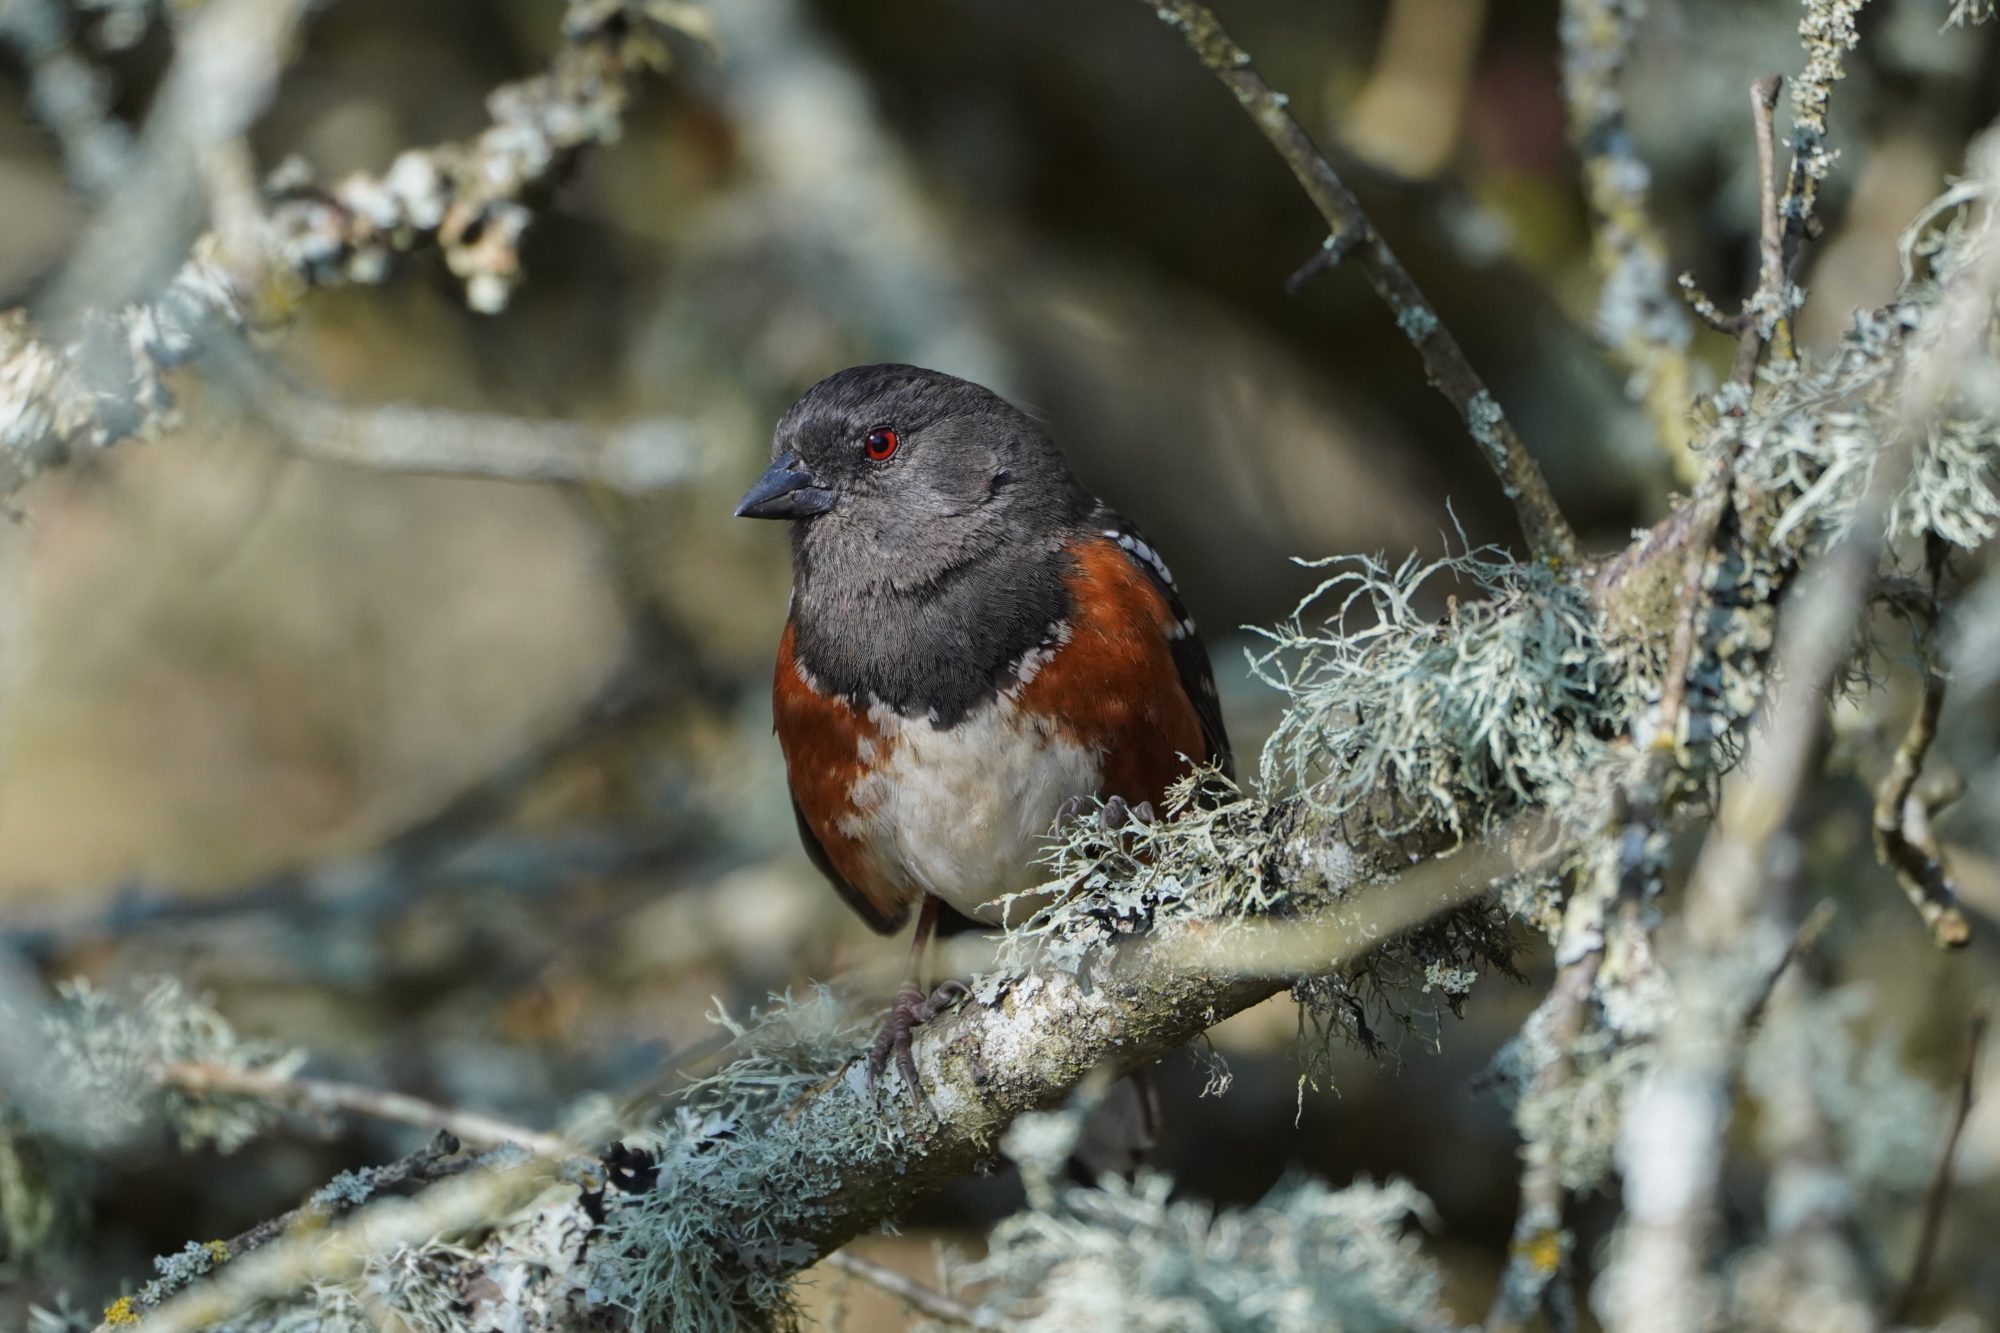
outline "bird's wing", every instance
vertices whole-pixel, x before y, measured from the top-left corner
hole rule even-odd
[[[1216,764],[1226,776],[1234,776],[1233,760],[1208,651],[1182,600],[1170,570],[1157,551],[1129,519],[1100,503],[1087,520],[1098,533],[1114,541],[1165,601],[1170,612],[1169,649],[1183,689],[1198,718],[1208,752],[1199,758]]]

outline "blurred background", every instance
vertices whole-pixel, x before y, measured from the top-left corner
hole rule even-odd
[[[687,461],[675,484],[646,493],[389,474],[303,460],[225,394],[181,376],[182,428],[82,459],[25,490],[0,540],[0,915],[8,942],[48,978],[181,976],[247,1032],[311,1049],[314,1070],[551,1127],[590,1092],[645,1098],[714,1053],[712,1012],[821,979],[884,1002],[904,953],[854,920],[797,848],[767,703],[789,572],[782,532],[728,517],[785,405],[815,379],[858,361],[911,360],[983,381],[1043,418],[1086,482],[1144,525],[1170,560],[1214,651],[1238,754],[1253,759],[1277,705],[1246,669],[1247,627],[1281,619],[1317,578],[1289,557],[1440,549],[1455,523],[1475,542],[1516,539],[1494,482],[1384,309],[1347,270],[1285,290],[1324,230],[1282,165],[1174,35],[1137,5],[1049,0],[727,0],[714,6],[720,50],[679,45],[672,70],[644,84],[619,144],[583,155],[540,206],[522,249],[527,275],[503,314],[477,315],[435,256],[405,259],[384,284],[317,294],[268,350],[295,380],[358,410],[399,402],[577,423],[665,422]],[[1664,511],[1673,465],[1597,339],[1588,218],[1564,121],[1554,0],[1237,0],[1222,15],[1346,175],[1544,461],[1566,510],[1600,550]],[[1235,1085],[1205,1099],[1206,1057],[1167,1061],[1164,1166],[1190,1195],[1242,1203],[1294,1167],[1334,1180],[1404,1175],[1431,1196],[1460,1314],[1483,1310],[1515,1211],[1515,1133],[1479,1075],[1540,995],[1547,961],[1530,950],[1529,984],[1482,980],[1462,1018],[1400,1036],[1395,1059],[1340,1058],[1328,1086],[1301,1088],[1289,1001],[1266,1003],[1212,1034]],[[263,169],[298,153],[327,181],[484,125],[486,91],[541,68],[559,31],[557,0],[329,0],[252,141]],[[1832,129],[1842,153],[1811,262],[1803,337],[1821,347],[1896,286],[1896,234],[1959,166],[1966,138],[2000,114],[2000,25],[1945,32],[1945,0],[1877,0]],[[1776,0],[1659,2],[1640,40],[1629,118],[1673,260],[1727,305],[1754,281],[1756,186],[1747,83],[1798,66],[1797,5]],[[299,1122],[224,1159],[142,1144],[101,1165],[79,1190],[87,1227],[34,1263],[0,1252],[0,1324],[65,1288],[88,1304],[150,1274],[150,1256],[278,1214],[337,1170],[407,1151],[419,1131]],[[1868,848],[1867,790],[1855,782],[1816,824],[1813,886],[1839,900],[1833,983],[1863,982],[1901,1061],[1941,1088],[1953,1074],[1966,1006],[1997,974],[1991,930],[1969,956],[1941,961]],[[89,216],[10,59],[0,59],[0,308],[34,297]],[[2000,1256],[1974,1242],[2000,1219],[2000,1081],[1963,1148],[1945,1271],[1970,1306],[2000,1317]],[[970,1255],[1019,1190],[1008,1174],[960,1184],[863,1251],[934,1280],[936,1242]],[[170,52],[155,24],[129,45],[85,44],[136,122]],[[1975,909],[2000,905],[1991,834],[1970,826],[1962,871]],[[892,1303],[821,1283],[857,1328],[902,1326]],[[1864,776],[1899,723],[1858,723],[1849,739]],[[1701,358],[1726,377],[1729,340],[1696,332]]]

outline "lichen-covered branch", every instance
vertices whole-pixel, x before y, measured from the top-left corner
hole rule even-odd
[[[1825,711],[1824,693],[1852,649],[1852,627],[1865,604],[1901,495],[1941,416],[1950,409],[1967,363],[1987,351],[2000,275],[2000,206],[1990,200],[1976,232],[1962,239],[1964,260],[1911,348],[1889,401],[1867,484],[1789,616],[1773,674],[1780,683],[1746,769],[1728,796],[1692,873],[1683,917],[1686,941],[1674,967],[1678,1007],[1660,1042],[1657,1063],[1629,1100],[1621,1140],[1627,1219],[1616,1269],[1607,1279],[1614,1318],[1621,1328],[1681,1333],[1709,1326],[1719,1299],[1708,1266],[1729,1110],[1728,1084],[1749,1015],[1768,975],[1785,955],[1788,934],[1766,908],[1774,858],[1810,773]],[[2000,139],[1988,136],[1982,170],[2000,166]]]
[[[1413,279],[1320,150],[1288,110],[1288,99],[1265,83],[1246,51],[1231,39],[1211,10],[1193,0],[1144,0],[1165,22],[1179,31],[1200,62],[1226,86],[1290,168],[1331,229],[1326,248],[1335,257],[1352,259],[1394,314],[1399,328],[1420,354],[1430,381],[1458,412],[1515,508],[1531,548],[1537,556],[1575,568],[1582,552],[1539,467],[1504,412]]]
[[[1630,393],[1644,403],[1656,436],[1683,479],[1692,481],[1700,469],[1689,452],[1692,423],[1688,412],[1694,390],[1690,358],[1693,329],[1670,280],[1672,269],[1667,243],[1652,215],[1649,198],[1650,174],[1625,125],[1623,77],[1646,0],[1565,0],[1561,18],[1564,93],[1571,140],[1582,160],[1584,186],[1593,222],[1593,258],[1600,277],[1596,333],[1616,353],[1631,377]]]

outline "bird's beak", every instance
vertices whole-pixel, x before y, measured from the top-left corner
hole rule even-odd
[[[833,506],[837,493],[818,485],[815,477],[804,466],[795,453],[787,452],[779,457],[745,494],[734,511],[737,517],[776,519],[803,519],[824,513]]]

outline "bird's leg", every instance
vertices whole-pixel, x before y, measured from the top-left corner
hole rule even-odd
[[[891,1006],[888,1016],[867,1056],[867,1079],[872,1088],[893,1054],[908,1094],[920,1105],[926,1102],[918,1077],[911,1046],[913,1029],[936,1017],[967,992],[964,985],[951,980],[928,992],[923,985],[925,952],[937,920],[941,900],[926,893],[920,908],[905,980]]]

